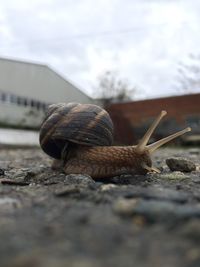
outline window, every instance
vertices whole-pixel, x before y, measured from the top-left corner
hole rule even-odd
[[[19,96],[14,94],[8,93],[1,91],[0,92],[0,102],[5,102],[18,105],[21,106],[30,107],[39,110],[45,110],[47,108],[48,104],[43,102],[32,99],[27,98]]]
[[[0,98],[2,102],[6,102],[7,98],[7,94],[5,93],[1,93]]]

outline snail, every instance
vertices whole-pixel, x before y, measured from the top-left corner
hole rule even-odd
[[[57,164],[61,166],[66,174],[89,174],[92,178],[99,179],[124,174],[145,174],[149,172],[160,172],[157,168],[152,166],[151,154],[164,144],[185,133],[191,131],[189,127],[181,131],[177,132],[154,143],[147,145],[147,144],[155,129],[161,120],[168,112],[162,110],[145,134],[136,146],[113,146],[113,124],[109,115],[105,110],[98,106],[90,104],[68,103],[70,104],[60,103],[50,105],[45,118],[41,126],[40,133],[40,145],[44,152],[55,159],[54,167]]]

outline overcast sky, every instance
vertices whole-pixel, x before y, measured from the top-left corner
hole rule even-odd
[[[153,97],[175,93],[175,82],[178,62],[185,61],[190,53],[200,54],[200,0],[36,0],[32,1],[22,0],[0,0],[0,57],[16,58],[28,61],[37,61],[47,64],[77,85],[85,92],[94,95],[97,77],[106,70],[118,71],[122,77],[127,78],[132,86],[139,86],[138,98]]]

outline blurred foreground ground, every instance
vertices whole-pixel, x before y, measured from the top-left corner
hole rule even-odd
[[[160,149],[153,159],[156,167],[163,167],[162,173],[136,177],[126,176],[117,177],[103,182],[95,182],[90,177],[79,175],[66,175],[62,173],[53,172],[50,168],[50,160],[38,149],[1,149],[0,160],[1,175],[0,194],[0,266],[16,267],[35,266],[50,267],[100,267],[104,266],[127,267],[131,266],[146,267],[168,266],[195,267],[200,267],[200,174],[199,170],[200,158],[200,152],[198,148],[186,149]],[[165,163],[165,159],[171,155],[186,157],[198,165],[197,171],[190,173],[170,172]]]

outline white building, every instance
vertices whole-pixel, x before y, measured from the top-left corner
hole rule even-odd
[[[67,102],[93,103],[94,101],[71,83],[65,79],[46,65],[39,64],[1,58],[0,59],[0,125],[10,125],[22,127],[28,127],[35,128],[39,126],[42,120],[46,106],[52,103]]]

